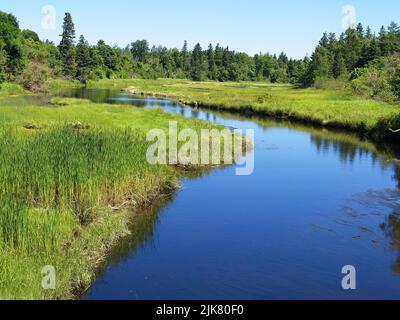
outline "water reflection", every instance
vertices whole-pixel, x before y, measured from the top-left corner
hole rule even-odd
[[[390,239],[392,248],[398,251],[398,256],[394,263],[392,268],[393,272],[400,273],[400,212],[393,212],[386,218],[384,223],[382,223],[381,227],[385,234],[388,239]]]
[[[164,298],[204,298],[266,298],[321,298],[322,292],[327,292],[327,298],[347,298],[329,278],[342,267],[337,264],[350,262],[354,259],[365,268],[371,267],[385,274],[393,261],[392,271],[400,272],[400,187],[399,146],[371,141],[351,133],[259,118],[245,118],[227,113],[188,108],[174,101],[133,96],[110,90],[83,90],[66,94],[112,104],[128,104],[138,107],[161,107],[167,111],[235,128],[254,128],[256,132],[256,174],[246,179],[234,181],[229,173],[208,172],[209,177],[190,185],[192,189],[180,194],[178,201],[163,203],[136,217],[132,226],[132,238],[118,248],[101,274],[107,280],[112,279],[116,283],[101,285],[102,278],[90,294],[90,298],[106,296],[109,290],[114,290],[124,298],[131,296],[116,288],[118,284],[125,289],[124,280],[116,280],[117,276],[132,282],[138,295],[134,298],[154,298],[160,295]],[[373,276],[371,290],[357,292],[359,298],[380,297],[386,293],[391,297],[400,297],[398,286],[387,273],[385,282]],[[126,263],[129,267],[136,266],[143,275],[150,273],[157,279],[150,283],[130,270],[113,270],[114,266]],[[398,252],[394,261],[384,253],[387,247]],[[369,272],[359,274],[361,281],[367,282],[371,277]],[[310,279],[322,285],[316,290],[310,284]],[[170,262],[160,261],[160,257],[171,257]],[[376,289],[381,282],[386,291]],[[167,268],[176,272],[172,277]],[[199,297],[193,291],[205,293]],[[163,242],[157,242],[162,235]]]
[[[84,99],[88,99],[96,103],[104,103],[124,105],[132,105],[143,108],[148,107],[158,107],[175,106],[176,102],[171,101],[164,99],[160,99],[148,97],[145,98],[140,96],[136,97],[126,93],[110,89],[94,89],[76,88],[78,89],[73,89],[66,92],[62,92],[58,95],[65,97],[72,97]]]
[[[155,230],[160,218],[160,209],[166,206],[173,201],[173,197],[165,197],[151,207],[144,209],[139,212],[131,212],[130,230],[130,234],[129,238],[123,241],[119,242],[117,246],[113,250],[106,264],[100,267],[99,274],[104,273],[107,268],[110,268],[123,262],[132,254],[143,248],[145,246],[153,246],[155,239]]]

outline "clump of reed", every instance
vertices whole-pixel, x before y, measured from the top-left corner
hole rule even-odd
[[[45,208],[67,209],[72,211],[81,224],[85,225],[93,221],[97,207],[106,204],[117,206],[119,201],[131,201],[138,202],[146,190],[134,190],[138,188],[146,188],[139,183],[149,169],[145,156],[148,145],[141,137],[140,133],[129,130],[76,130],[68,125],[29,135],[10,129],[0,131],[0,160],[2,164],[0,171],[1,186],[0,191],[1,203],[7,205],[2,213],[12,211],[19,213],[8,219],[9,223],[0,224],[0,228],[6,230],[13,230],[18,234],[18,226],[24,225],[23,216],[23,211],[26,206]],[[123,199],[127,189],[135,192],[139,199]],[[161,166],[157,170],[164,170]],[[160,183],[152,181],[155,185]],[[12,223],[15,227],[8,225]]]
[[[179,187],[179,178],[188,174],[168,165],[150,165],[145,157],[151,143],[146,141],[146,133],[153,128],[163,128],[168,132],[168,121],[178,121],[179,129],[191,128],[198,132],[204,128],[213,129],[217,126],[200,121],[169,114],[159,109],[137,109],[129,107],[101,105],[67,99],[53,101],[67,106],[52,107],[47,104],[38,106],[24,105],[16,97],[1,104],[0,133],[0,299],[36,299],[75,298],[90,284],[94,276],[95,267],[100,262],[113,243],[130,233],[128,208],[140,209],[147,207],[162,195],[170,194]],[[57,290],[45,291],[41,286],[42,277],[41,270],[45,265],[54,265],[57,270]],[[208,169],[197,165],[197,172]]]
[[[0,297],[21,297],[15,292],[19,286],[25,287],[15,279],[20,278],[22,282],[35,286],[40,286],[40,270],[45,264],[70,263],[65,268],[72,272],[62,279],[77,278],[82,264],[88,270],[90,256],[85,256],[87,249],[96,241],[87,242],[75,256],[81,259],[74,270],[74,258],[69,256],[63,260],[69,249],[81,234],[86,234],[98,222],[115,213],[107,208],[123,208],[145,206],[162,193],[169,193],[177,187],[177,177],[172,168],[165,166],[150,166],[145,158],[148,144],[140,131],[132,129],[99,129],[77,130],[69,124],[51,127],[45,130],[29,131],[18,128],[0,128],[0,286]],[[30,283],[28,275],[36,274],[35,283]],[[106,232],[116,237],[116,231],[110,227]],[[98,227],[94,238],[98,240],[100,232]],[[109,241],[109,237],[101,235],[103,241]],[[27,292],[35,292],[32,288],[25,288]],[[25,265],[20,264],[18,260],[25,261]],[[32,268],[24,272],[28,265]],[[38,292],[45,294],[39,287]]]

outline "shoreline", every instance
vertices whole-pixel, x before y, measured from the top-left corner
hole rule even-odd
[[[70,244],[69,253],[75,252],[85,258],[85,264],[81,271],[76,272],[72,282],[67,287],[64,283],[64,290],[55,295],[50,294],[48,297],[44,295],[43,299],[79,299],[85,294],[96,279],[96,275],[101,267],[106,261],[108,256],[119,243],[130,236],[130,231],[129,227],[131,222],[132,212],[143,211],[157,204],[162,199],[175,193],[179,188],[179,181],[184,178],[200,176],[208,170],[214,170],[215,168],[207,168],[201,167],[191,167],[187,170],[185,168],[173,167],[173,180],[164,176],[164,185],[160,185],[156,186],[157,192],[152,192],[150,198],[144,199],[143,203],[138,203],[134,206],[124,207],[120,207],[116,206],[117,211],[110,207],[99,207],[99,211],[105,211],[93,223],[81,230],[82,232],[82,237],[78,237],[74,242]],[[239,108],[232,108],[228,106],[214,104],[208,104],[192,100],[187,100],[181,97],[166,94],[133,90],[131,88],[121,89],[122,90],[144,96],[174,99],[183,104],[196,108],[202,108],[217,111],[224,111],[233,114],[240,114],[246,116],[250,121],[252,117],[274,119],[284,121],[291,121],[308,125],[315,125],[323,128],[346,129],[340,126],[336,127],[329,124],[322,125],[317,122],[308,122],[298,121],[297,118],[270,116],[266,115],[263,110],[258,110],[260,114],[254,112],[253,107]],[[86,101],[88,105],[97,105],[96,103]],[[75,107],[79,109],[80,105],[75,101]],[[105,104],[98,104],[100,109]],[[358,133],[347,128],[347,131]],[[70,99],[70,104],[74,99]],[[68,108],[68,103],[64,106]],[[91,237],[94,233],[96,237]],[[84,249],[82,252],[82,245]]]
[[[169,99],[174,99],[180,103],[190,107],[213,111],[221,111],[239,115],[247,118],[251,120],[251,117],[257,117],[261,119],[269,119],[278,121],[289,122],[312,126],[319,128],[342,130],[357,134],[361,137],[364,137],[372,140],[376,142],[398,142],[400,139],[400,133],[398,130],[394,131],[387,123],[377,123],[373,128],[369,129],[366,127],[365,123],[361,123],[357,126],[349,125],[348,124],[334,121],[322,121],[311,116],[302,117],[298,115],[282,112],[277,112],[263,108],[258,109],[251,105],[245,106],[233,106],[221,104],[209,103],[180,97],[173,94],[158,93],[151,91],[138,91],[129,87],[121,90],[134,95],[139,95],[145,97],[155,97]],[[381,119],[384,121],[390,122],[391,119]],[[400,116],[400,106],[399,108],[399,118]]]
[[[12,208],[4,213],[0,228],[0,236],[7,236],[2,244],[5,250],[1,250],[0,279],[4,284],[0,293],[2,299],[76,300],[80,298],[94,282],[99,268],[117,245],[131,234],[132,213],[144,211],[177,192],[181,185],[180,180],[199,177],[209,171],[225,167],[223,165],[216,167],[199,165],[183,166],[176,165],[154,166],[147,163],[145,155],[148,145],[145,141],[145,133],[155,126],[166,129],[165,120],[176,120],[180,125],[192,126],[196,129],[223,127],[154,109],[136,109],[121,105],[98,104],[80,99],[64,99],[52,101],[63,106],[35,105],[21,106],[17,97],[9,97],[10,101],[2,107],[5,115],[0,133],[9,136],[10,142],[5,141],[3,158],[4,164],[3,176],[6,181],[3,204]],[[56,290],[43,290],[41,284],[43,279],[40,270],[45,266],[54,266],[56,273]],[[30,166],[26,168],[26,158],[31,159]],[[20,192],[15,196],[14,187]],[[77,128],[76,119],[82,125]],[[12,117],[12,121],[7,121],[7,116]]]

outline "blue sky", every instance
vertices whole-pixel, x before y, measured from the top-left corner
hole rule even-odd
[[[124,46],[136,39],[146,39],[152,44],[181,48],[184,40],[188,40],[191,46],[198,42],[205,46],[209,43],[219,43],[225,46],[229,45],[233,49],[250,53],[266,52],[277,53],[284,51],[291,57],[299,58],[311,52],[324,31],[342,32],[343,6],[352,5],[356,10],[357,21],[370,25],[377,32],[382,24],[386,26],[392,21],[400,22],[400,1],[396,0],[375,1],[369,0],[302,0],[199,0],[195,1],[183,0],[153,0],[149,1],[129,0],[115,0],[111,1],[97,0],[31,0],[27,1],[15,0],[1,0],[0,10],[13,13],[19,19],[21,28],[28,28],[37,32],[41,38],[59,42],[63,15],[67,11],[72,13],[76,27],[77,35],[84,34],[91,44],[103,39],[108,43]],[[56,30],[43,30],[42,23],[43,15],[41,11],[44,5],[52,5],[56,10]]]

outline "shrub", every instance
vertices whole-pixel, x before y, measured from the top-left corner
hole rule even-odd
[[[348,82],[344,79],[340,78],[336,79],[323,77],[317,77],[315,81],[314,87],[318,89],[324,89],[338,91],[342,91],[346,89],[347,89],[348,85],[347,86]]]
[[[384,74],[384,72],[374,67],[365,68],[358,70],[358,74],[356,79],[352,80],[351,85],[353,92],[357,94],[368,98],[372,98],[380,100],[391,101],[395,98],[391,90],[390,82]]]
[[[377,59],[364,68],[355,69],[351,76],[351,87],[354,93],[367,97],[391,102],[395,100],[400,100],[400,55],[396,54],[388,57]]]
[[[21,84],[24,88],[31,91],[35,91],[46,90],[48,86],[48,81],[51,75],[51,71],[49,67],[39,62],[34,61],[30,62],[23,72],[17,79],[17,83]]]
[[[400,100],[400,67],[397,67],[395,72],[391,80],[391,82],[392,90],[397,99]]]

